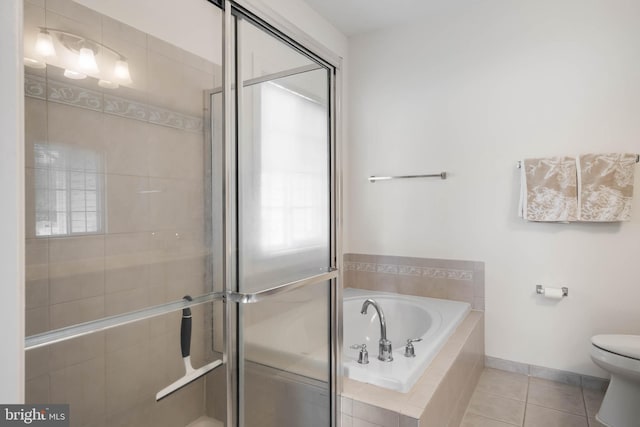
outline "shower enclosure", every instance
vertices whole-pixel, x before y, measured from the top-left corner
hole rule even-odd
[[[209,1],[155,2],[153,12],[142,1],[56,0],[24,0],[26,204],[26,398],[28,403],[69,403],[71,426],[163,426],[326,427],[338,425],[340,305],[339,260],[339,195],[336,141],[337,81],[340,61],[311,42],[302,45],[294,27],[243,1]],[[220,360],[219,366],[158,402],[155,393],[184,376],[180,339],[181,309],[190,307],[192,314],[191,361],[195,368]]]

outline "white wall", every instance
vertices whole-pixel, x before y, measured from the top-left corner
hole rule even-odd
[[[251,3],[263,5],[267,7],[296,26],[310,37],[344,59],[347,59],[348,45],[347,37],[343,34],[302,0],[249,0]]]
[[[5,0],[0,3],[0,95],[0,198],[2,204],[0,214],[0,344],[0,403],[22,403],[24,399],[24,227],[24,202],[23,189],[24,183],[23,120],[22,41],[22,0]]]
[[[519,179],[516,161],[525,157],[568,155],[590,152],[640,152],[640,2],[624,0],[592,1],[573,0],[555,1],[461,0],[438,16],[350,39],[350,138],[346,252],[476,260],[486,261],[486,352],[491,356],[592,375],[605,375],[589,361],[589,337],[598,333],[640,333],[640,275],[636,267],[640,261],[640,166],[637,171],[634,221],[622,224],[563,225],[522,222],[516,215]],[[449,180],[425,180],[367,183],[368,175],[427,173],[448,171]],[[570,298],[552,304],[533,295],[537,284],[569,286]]]

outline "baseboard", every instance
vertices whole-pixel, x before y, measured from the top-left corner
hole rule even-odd
[[[516,373],[525,374],[529,376],[551,380],[568,384],[580,386],[584,388],[602,390],[606,390],[609,382],[608,379],[585,375],[577,373],[522,363],[489,356],[485,356],[485,367],[497,369]]]

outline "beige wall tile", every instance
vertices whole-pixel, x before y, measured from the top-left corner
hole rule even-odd
[[[51,238],[49,244],[49,259],[52,264],[58,264],[62,265],[67,262],[74,262],[79,260],[88,261],[104,257],[104,236],[100,235],[62,238]]]
[[[349,266],[345,274],[345,282],[348,287],[395,292],[403,294],[455,300],[471,303],[474,308],[484,310],[484,264],[480,262],[373,255],[357,254],[345,254],[344,259],[345,263],[357,263]]]
[[[106,173],[127,175],[144,176],[148,176],[148,151],[147,142],[149,128],[156,126],[140,121],[116,116],[104,115],[104,133],[105,144],[104,148],[106,160]]]
[[[48,262],[48,239],[44,239],[27,239],[25,250],[25,277],[26,281],[25,286],[25,305],[27,309],[49,305],[49,285]]]
[[[49,367],[50,371],[54,371],[104,356],[105,348],[105,338],[104,333],[100,332],[51,345],[50,348]]]
[[[451,280],[447,285],[447,299],[466,302],[473,305],[474,299],[474,292],[473,283],[469,281],[455,281]]]
[[[25,0],[26,3],[30,4],[43,8],[45,7],[45,0]]]
[[[101,18],[104,43],[121,52],[129,61],[130,57],[129,53],[121,49],[125,46],[115,46],[112,39],[115,38],[128,41],[128,44],[134,44],[146,50],[147,46],[147,34],[133,27],[104,15],[102,15]]]
[[[150,178],[150,185],[157,193],[149,194],[150,204],[150,213],[148,219],[150,225],[156,230],[181,230],[185,229],[198,228],[202,226],[204,217],[204,201],[203,194],[200,187],[194,186],[195,181],[187,181],[171,179]]]
[[[64,273],[60,265],[56,265],[56,274],[50,278],[50,298],[51,304],[58,304],[95,297],[104,296],[104,271],[92,272],[86,273],[69,271]],[[75,269],[76,265],[69,268]],[[82,264],[81,260],[76,264]]]
[[[149,306],[148,303],[148,292],[147,288],[140,288],[125,291],[110,293],[105,296],[105,315],[110,316],[129,312],[142,309]]]
[[[189,178],[202,180],[204,167],[204,149],[203,134],[187,132],[159,125],[148,125],[147,148],[150,176],[162,178]]]
[[[419,425],[419,420],[414,418],[402,415],[401,414],[399,425],[399,427],[418,427]]]
[[[50,305],[51,328],[55,329],[104,317],[105,313],[104,306],[104,296],[88,298],[57,304]]]
[[[36,209],[35,196],[36,170],[32,168],[25,168],[25,236],[28,240],[36,237],[36,217],[35,213]]]
[[[41,376],[30,379],[25,382],[25,403],[30,404],[39,404],[54,403],[50,401],[49,391],[50,386],[49,381],[49,375],[41,375]]]
[[[149,101],[150,104],[165,108],[170,108],[178,104],[181,97],[180,89],[183,83],[183,71],[182,66],[179,61],[153,51],[149,50],[147,56],[147,85]],[[151,49],[161,43],[167,46],[168,44],[149,37],[149,45]]]
[[[107,416],[106,425],[110,427],[126,427],[130,426],[151,427],[153,426],[152,421],[154,405],[155,402],[147,401],[137,401],[131,409],[116,414],[110,413]]]
[[[101,15],[93,10],[72,1],[66,0],[46,0],[46,6],[48,11],[52,11],[71,19],[96,28],[100,28],[101,20]],[[83,34],[87,37],[91,36],[87,34]],[[98,38],[94,36],[94,40],[98,40]]]
[[[50,299],[52,304],[58,304],[66,302],[85,299],[104,295],[104,236],[98,235],[96,236],[89,236],[49,239],[49,249]]]
[[[353,409],[354,425],[356,424],[355,419],[362,420],[382,426],[387,427],[398,427],[399,423],[399,415],[398,413],[354,400],[353,403]]]
[[[25,378],[29,380],[49,373],[49,365],[50,351],[49,347],[42,347],[29,350],[25,352]]]
[[[132,347],[149,338],[149,323],[153,321],[153,319],[151,319],[124,325],[105,331],[105,338],[106,352],[109,353],[128,347]]]
[[[151,230],[151,226],[149,222],[149,199],[151,194],[145,192],[156,190],[149,186],[148,178],[144,177],[113,175],[109,174],[106,180],[107,192],[107,213],[106,218],[107,229],[109,233],[127,233]]]
[[[152,380],[154,364],[150,361],[149,344],[147,340],[143,340],[132,346],[119,349],[107,354],[106,359],[106,392],[107,412],[111,414],[120,413],[134,407],[138,402],[152,399],[158,390],[154,390]]]
[[[49,317],[49,306],[42,306],[25,310],[25,335],[28,336],[48,331],[51,327]]]
[[[49,247],[49,238],[38,238],[36,239],[26,239],[25,244],[25,264],[26,268],[25,277],[26,280],[37,280],[48,279],[48,265],[49,259],[48,255]]]
[[[357,418],[352,418],[352,426],[355,427],[381,427],[381,425]]]
[[[30,168],[35,167],[35,155],[34,146],[37,144],[42,145],[47,144],[47,108],[46,101],[29,97],[25,97],[25,167]]]
[[[172,44],[160,39],[150,35],[147,35],[148,48],[151,52],[159,54],[167,58],[178,62],[182,62],[183,58],[183,50],[176,46]]]
[[[93,150],[100,152],[104,148],[103,114],[95,111],[49,102],[48,105],[48,138],[49,144],[63,145],[78,148]]]
[[[213,89],[215,84],[213,75],[209,73],[199,70],[187,65],[183,65],[183,78],[184,80],[183,91],[180,98],[180,102],[177,107],[181,111],[194,116],[202,117],[204,95],[204,91]],[[186,55],[182,56],[191,56],[183,51]]]
[[[50,375],[51,386],[50,391],[51,402],[62,402],[69,403],[71,412],[71,418],[79,425],[89,424],[95,418],[100,418],[105,412],[105,401],[104,397],[105,379],[104,358],[100,357],[54,371]]]

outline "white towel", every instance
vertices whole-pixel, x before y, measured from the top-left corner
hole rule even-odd
[[[604,222],[627,221],[631,220],[631,210],[633,194],[635,168],[637,155],[633,154],[607,153],[609,154],[590,154],[580,155],[576,161],[578,173],[578,217],[580,221],[591,222]]]
[[[528,221],[551,222],[564,222],[575,221],[577,217],[576,163],[574,158],[568,157],[551,157],[549,158],[526,159],[521,162],[521,187],[519,216]]]

